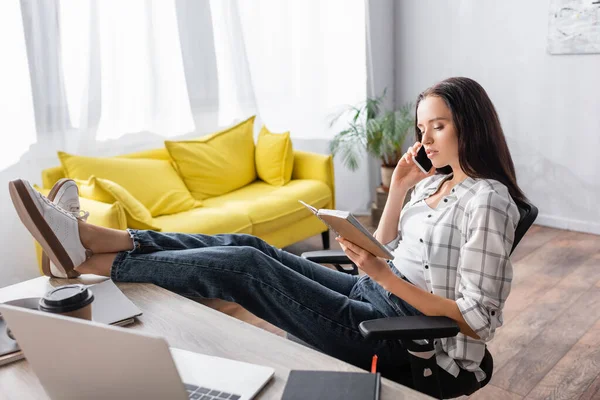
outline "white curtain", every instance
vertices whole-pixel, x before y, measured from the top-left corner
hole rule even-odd
[[[165,137],[180,135],[195,130],[189,102],[183,65],[174,0],[153,1],[149,0],[104,0],[100,1],[60,0],[60,31],[62,54],[71,123],[77,129],[97,129],[96,140],[116,139],[126,133],[149,131]]]
[[[18,97],[30,102],[32,89],[38,140],[31,129],[6,151],[10,154],[2,160],[7,166],[14,162],[35,142],[42,145],[38,156],[50,156],[57,149],[94,154],[108,147],[98,142],[119,139],[131,133],[149,134],[154,144],[167,137],[211,132],[254,114],[273,131],[290,130],[294,139],[330,139],[343,125],[329,126],[330,119],[342,106],[362,102],[366,97],[365,5],[364,0],[255,0],[251,2],[232,0],[211,0],[203,10],[192,0],[56,0],[52,1],[20,0],[31,73],[31,89],[27,87],[28,79],[18,3],[14,1],[2,2],[2,16],[6,21],[1,24],[5,59],[17,72],[4,72],[0,78],[8,82],[3,87],[20,89],[3,91],[0,98],[20,111],[8,113],[19,123],[31,122],[32,107],[16,101]],[[194,8],[210,15],[208,29],[191,26],[195,16],[182,15]],[[216,109],[216,122],[195,126],[195,122],[204,121],[201,113]],[[146,140],[141,134],[127,140],[127,151]],[[211,40],[212,51],[199,53],[207,47],[206,40]],[[17,114],[24,112],[30,114],[27,119]],[[204,49],[193,45],[203,42]]]
[[[1,1],[0,6],[0,53],[2,60],[0,64],[0,130],[2,134],[2,146],[0,146],[0,171],[17,162],[21,156],[36,140],[35,121],[32,94],[22,19],[20,5],[18,1]]]
[[[247,110],[254,99],[259,118],[275,131],[290,130],[293,138],[312,139],[330,139],[341,126],[329,127],[330,118],[344,106],[365,101],[367,88],[365,34],[365,4],[363,0],[254,0],[250,2],[231,0],[211,0],[212,21],[216,37],[219,79],[222,84],[220,110],[221,122],[225,122],[232,117]],[[249,75],[243,70],[247,64]]]

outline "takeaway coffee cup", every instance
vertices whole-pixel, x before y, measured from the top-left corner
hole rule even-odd
[[[92,303],[94,300],[94,296],[92,292],[87,286],[79,284],[72,284],[58,287],[47,292],[45,296],[40,299],[38,308],[42,311],[88,320],[92,320]]]

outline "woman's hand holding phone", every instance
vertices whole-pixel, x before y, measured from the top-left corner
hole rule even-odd
[[[419,182],[435,173],[435,167],[431,166],[431,168],[426,175],[415,162],[418,153],[422,146],[421,142],[417,142],[412,146],[408,150],[401,158],[394,170],[391,180],[391,187],[401,187],[407,190],[415,186]]]

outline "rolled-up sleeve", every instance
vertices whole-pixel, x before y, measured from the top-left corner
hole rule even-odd
[[[400,234],[398,233],[396,237],[391,241],[387,243],[383,244],[391,251],[395,250],[398,246],[398,244],[400,240]]]
[[[400,232],[398,229],[398,232],[396,236],[393,240],[386,243],[382,243],[391,251],[392,251],[396,249],[400,240]],[[377,231],[377,229],[372,235],[376,237]]]
[[[467,205],[462,231],[466,238],[466,242],[461,248],[458,269],[460,275],[456,302],[466,322],[481,339],[485,341],[492,339],[496,328],[502,324],[502,309],[510,291],[512,278],[512,266],[509,258],[514,238],[515,229],[519,219],[519,213],[515,204],[508,195],[503,195],[491,190],[475,195]]]

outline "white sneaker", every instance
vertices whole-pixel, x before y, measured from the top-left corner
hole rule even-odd
[[[78,219],[70,213],[62,209],[33,188],[26,180],[19,179],[9,182],[9,191],[14,206],[22,222],[35,239],[39,242],[42,248],[63,276],[68,276],[74,269],[85,261],[88,255],[80,240],[78,223]]]
[[[80,210],[79,193],[78,188],[75,182],[71,179],[64,178],[57,181],[50,191],[47,197],[52,202],[78,219],[86,221],[90,213]],[[77,271],[73,270],[64,275],[61,270],[52,263],[46,253],[42,252],[41,264],[44,275],[60,278],[74,278],[80,275]]]

